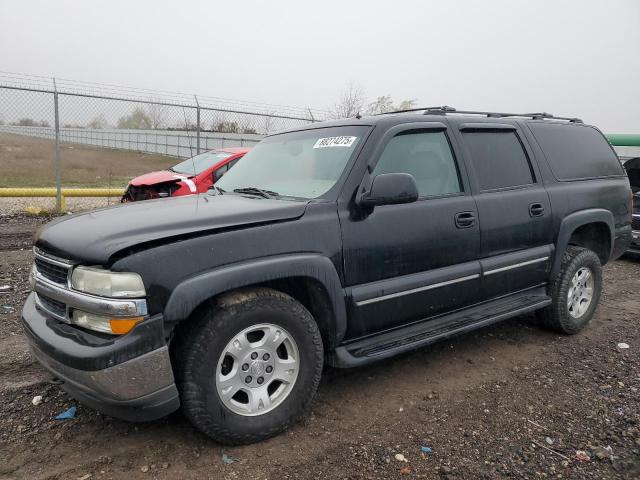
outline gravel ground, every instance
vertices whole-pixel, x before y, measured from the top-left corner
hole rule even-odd
[[[311,415],[284,434],[258,445],[224,448],[193,430],[179,413],[158,421],[133,425],[100,415],[70,399],[28,354],[19,322],[19,311],[27,293],[27,277],[31,262],[30,237],[42,220],[3,216],[0,220],[0,320],[3,326],[0,339],[0,478],[57,479],[155,478],[296,479],[344,479],[431,478],[435,479],[562,478],[640,478],[640,334],[638,327],[640,300],[631,296],[640,287],[640,261],[624,258],[605,267],[605,289],[600,308],[590,326],[583,333],[569,338],[540,329],[532,316],[523,316],[438,345],[371,366],[350,370],[326,369]],[[54,416],[73,405],[79,407],[74,420],[54,420]],[[31,401],[37,394],[44,398],[36,407]]]

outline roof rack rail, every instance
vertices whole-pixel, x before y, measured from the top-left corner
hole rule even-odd
[[[546,112],[528,113],[516,113],[494,112],[458,110],[454,107],[443,105],[445,106],[439,106],[416,108],[387,112],[389,114],[415,112],[424,111],[425,115],[429,114],[430,115],[434,114],[439,115],[454,114],[483,115],[489,118],[496,118],[515,117],[530,118],[536,120],[547,119],[567,121],[573,123],[583,123],[582,119],[569,117],[558,117]]]

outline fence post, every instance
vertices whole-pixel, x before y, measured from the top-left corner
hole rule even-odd
[[[61,167],[60,163],[59,140],[60,135],[59,120],[59,110],[57,86],[55,78],[53,78],[54,90],[54,111],[55,133],[55,163],[54,167],[55,171],[56,191],[56,209],[58,212],[62,212],[63,206],[63,202],[61,188]]]
[[[200,132],[201,128],[200,121],[200,108],[199,103],[197,97],[198,96],[194,94],[195,102],[196,102],[197,122],[197,153],[199,156],[200,152]]]

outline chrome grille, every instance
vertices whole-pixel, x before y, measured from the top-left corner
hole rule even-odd
[[[47,253],[38,248],[34,248],[34,252],[35,258],[34,262],[37,278],[47,282],[51,285],[58,285],[54,288],[59,288],[68,289],[68,279],[72,266],[71,262],[54,256]],[[37,293],[36,300],[36,306],[58,320],[67,321],[67,304],[63,302],[51,295],[41,289],[36,288]]]
[[[37,271],[44,277],[51,281],[62,285],[66,285],[69,271],[69,267],[64,267],[57,263],[53,263],[41,256],[36,256],[35,263]]]

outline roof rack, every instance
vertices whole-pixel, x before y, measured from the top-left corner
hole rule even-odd
[[[424,111],[425,115],[431,114],[440,115],[452,114],[475,115],[483,115],[489,118],[498,118],[513,117],[530,118],[536,120],[547,119],[567,121],[573,123],[583,123],[582,119],[567,117],[558,117],[546,112],[532,113],[512,113],[496,112],[474,111],[458,110],[452,107],[444,105],[446,106],[425,107],[387,112],[384,114],[404,113]]]

